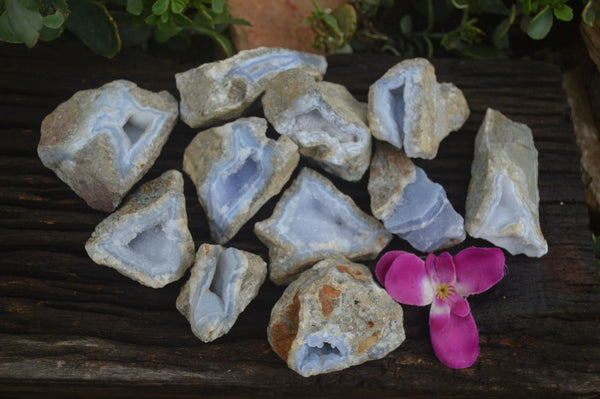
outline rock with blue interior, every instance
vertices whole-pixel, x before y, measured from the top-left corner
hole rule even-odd
[[[132,187],[152,166],[176,123],[178,115],[177,102],[173,96],[165,91],[155,93],[137,87],[134,83],[124,80],[119,80],[107,84],[97,89],[79,91],[45,118],[41,126],[41,137],[38,147],[38,154],[43,164],[54,171],[64,182],[92,208],[107,211],[113,211]]]
[[[459,129],[469,117],[470,112],[465,98],[461,90],[451,83],[438,83],[433,65],[423,57],[403,61],[395,65],[370,87],[368,101],[368,119],[371,132],[375,138],[388,142],[398,148],[403,148],[409,158],[435,159],[441,141],[451,132]]]
[[[238,317],[257,294],[266,277],[267,271],[266,263],[257,255],[233,248],[227,248],[217,245],[202,244],[198,250],[189,280],[182,288],[176,302],[177,309],[188,319],[193,333],[204,342],[210,342],[226,334],[235,323]]]
[[[159,177],[142,185],[131,194],[120,208],[98,224],[85,246],[87,253],[94,262],[113,268],[122,274],[144,285],[154,288],[160,288],[171,282],[179,279],[194,261],[194,243],[188,228],[182,174],[174,169],[164,173]]]
[[[190,176],[196,187],[199,200],[207,216],[212,237],[218,244],[223,244],[233,237],[239,230],[268,200],[279,192],[289,179],[299,160],[297,146],[288,138],[282,135],[277,141],[266,137],[267,123],[265,119],[256,117],[240,118],[233,122],[198,133],[184,152],[183,170]]]
[[[277,204],[271,217],[255,224],[254,230],[258,237],[269,249],[269,277],[277,285],[289,284],[304,270],[317,262],[335,254],[341,254],[352,260],[374,259],[391,240],[391,236],[377,220],[360,209],[349,196],[342,193],[327,179],[311,169],[304,168],[294,182],[284,193]]]
[[[232,57],[220,61],[204,64],[198,67],[175,75],[177,87],[181,96],[181,102],[180,107],[182,120],[191,127],[202,127],[218,122],[222,122],[240,117],[264,91],[268,82],[278,74],[289,69],[300,69],[318,79],[322,79],[327,67],[326,59],[322,56],[280,48],[260,48],[241,51]]]
[[[291,138],[298,146],[301,154],[310,158],[326,171],[346,180],[359,181],[369,165],[371,154],[371,135],[366,123],[367,105],[357,101],[344,86],[329,82],[317,82],[313,77],[299,70],[290,70],[277,75],[267,86],[262,102],[265,116],[278,132]]]
[[[447,198],[444,188],[439,184],[432,182],[421,168],[413,164],[403,151],[385,143],[378,142],[375,154],[372,160],[371,164],[368,188],[371,200],[371,209],[374,216],[383,221],[387,230],[406,240],[416,249],[423,252],[433,252],[439,249],[450,247],[463,241],[466,237],[463,218],[456,212]]]
[[[368,268],[360,264],[352,263],[340,256],[334,256],[320,262],[300,275],[298,279],[288,286],[272,310],[267,335],[271,347],[287,364],[293,370],[305,377],[340,370],[369,361],[382,358],[400,346],[405,338],[402,307],[388,295],[386,291],[375,283]]]
[[[475,238],[482,238],[491,242],[495,245],[503,248],[513,255],[522,254],[532,257],[540,257],[548,252],[548,247],[541,230],[539,220],[538,162],[531,129],[527,125],[512,121],[498,111],[488,108],[484,119],[475,139],[475,150],[466,202],[465,227],[468,233]]]

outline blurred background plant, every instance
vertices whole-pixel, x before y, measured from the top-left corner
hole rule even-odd
[[[201,35],[211,38],[226,56],[233,55],[233,48],[225,31],[231,24],[249,24],[243,19],[231,18],[227,3],[222,0],[0,0],[0,40],[12,43],[22,43],[29,47],[33,47],[40,41],[48,41],[56,39],[62,35],[65,30],[71,32],[96,53],[110,58],[118,53],[122,47],[137,45],[147,48],[151,40],[161,43],[170,42],[171,46],[184,48],[191,43],[192,36]]]
[[[512,56],[511,38],[540,41],[548,37],[553,27],[572,20],[577,13],[584,23],[593,26],[596,18],[600,17],[598,9],[599,0],[407,0],[354,0],[333,10],[321,8],[318,0],[313,0],[314,11],[307,21],[316,33],[314,46],[330,54],[369,50],[382,51],[405,56],[421,56],[430,57],[447,53],[456,53],[469,58],[498,58]]]

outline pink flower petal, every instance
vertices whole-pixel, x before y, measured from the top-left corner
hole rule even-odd
[[[451,311],[449,304],[443,301],[436,299],[432,304],[430,311],[430,317],[429,319],[430,329],[439,332],[444,330],[448,325],[450,321],[450,317]]]
[[[381,258],[376,267],[376,274],[385,287],[390,296],[400,303],[404,304],[422,306],[430,304],[433,300],[434,292],[426,272],[424,262],[419,258],[416,255],[401,251],[395,251],[395,257],[391,263],[389,263],[390,257],[387,257],[388,253]]]
[[[405,254],[409,254],[404,251],[389,251],[382,256],[377,263],[375,271],[376,276],[379,282],[383,285],[385,284],[385,276],[391,265],[394,260],[399,256]]]
[[[467,300],[464,298],[460,296],[456,295],[452,300],[451,311],[454,314],[461,317],[466,317],[470,312],[470,306]]]
[[[453,284],[455,281],[455,269],[452,257],[447,251],[436,257],[434,254],[428,255],[426,259],[426,268],[429,276],[433,283],[440,283]]]
[[[468,313],[466,317],[457,316],[456,314],[450,313],[449,321],[444,329],[440,330],[434,329],[430,322],[430,335],[433,348],[436,355],[441,362],[447,366],[456,369],[469,367],[475,363],[479,353],[479,338],[476,325],[471,313]]]
[[[458,295],[462,296],[466,296],[483,292],[487,290],[503,278],[504,274],[505,257],[501,249],[495,248],[477,248],[474,247],[463,250],[454,256],[454,262],[456,270],[456,287]]]

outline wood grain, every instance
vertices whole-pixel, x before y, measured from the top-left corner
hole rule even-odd
[[[79,397],[236,397],[247,395],[304,397],[309,396],[340,397],[374,395],[385,397],[598,397],[600,393],[600,285],[592,254],[587,212],[574,140],[558,69],[554,65],[527,61],[492,61],[434,60],[439,81],[452,81],[463,90],[471,108],[471,117],[462,129],[445,139],[436,160],[417,162],[433,180],[443,184],[454,207],[463,214],[472,158],[473,139],[488,106],[532,127],[539,156],[540,219],[550,252],[540,259],[507,255],[508,275],[488,292],[469,298],[480,332],[482,349],[476,365],[466,370],[447,369],[435,358],[428,339],[428,309],[405,306],[406,342],[387,357],[339,372],[304,379],[287,368],[269,347],[265,332],[271,308],[283,291],[268,281],[228,335],[206,345],[194,337],[185,319],[175,309],[175,300],[185,279],[158,290],[141,286],[109,268],[96,265],[86,256],[83,245],[105,213],[92,210],[36,158],[41,119],[78,90],[95,87],[118,78],[131,79],[146,89],[176,91],[173,74],[191,67],[151,59],[146,55],[129,49],[110,61],[89,54],[80,44],[69,40],[42,45],[32,50],[5,44],[0,47],[0,393],[2,397],[32,397],[44,394]],[[357,98],[365,102],[369,86],[399,59],[376,55],[330,57],[326,79],[346,85]],[[179,122],[153,168],[142,181],[150,180],[169,168],[181,169],[183,150],[196,132]],[[190,181],[186,176],[186,197],[190,228],[197,245],[210,241],[206,220]],[[252,223],[270,216],[277,198],[268,202],[228,245],[267,256],[267,250],[252,233]],[[355,184],[330,177],[336,186],[353,197],[362,210],[370,211],[365,179]],[[452,251],[475,245],[484,247],[488,243],[470,238]],[[396,238],[387,249],[410,249],[407,244]]]

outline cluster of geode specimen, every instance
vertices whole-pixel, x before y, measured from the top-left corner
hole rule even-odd
[[[361,211],[351,198],[340,191],[328,180],[313,170],[304,168],[294,182],[283,194],[270,218],[256,223],[254,230],[259,239],[269,247],[269,271],[271,280],[279,285],[291,283],[304,270],[319,261],[336,254],[340,254],[352,260],[374,259],[391,240],[391,234],[385,230],[377,220]]]
[[[371,209],[374,216],[383,221],[385,227],[389,231],[408,241],[413,247],[423,252],[430,252],[455,245],[463,241],[466,237],[463,218],[456,212],[447,198],[444,188],[440,185],[429,180],[424,171],[413,163],[402,150],[397,149],[383,142],[379,142],[371,164],[368,188],[371,199]]]
[[[177,87],[181,96],[181,119],[191,127],[201,127],[209,124],[233,119],[240,116],[263,93],[268,82],[281,72],[292,69],[300,69],[320,80],[325,73],[327,66],[325,58],[321,56],[280,48],[263,48],[241,51],[236,55],[226,60],[203,64],[198,67],[175,75]]]
[[[359,103],[344,86],[329,82],[317,82],[310,75],[298,70],[291,70],[280,74],[267,85],[262,101],[265,116],[280,134],[288,136],[298,145],[300,153],[312,159],[325,170],[345,180],[354,181],[360,180],[369,165],[371,150],[371,135],[367,125],[367,104]]]
[[[388,142],[398,148],[404,148],[408,157],[431,159],[436,156],[441,141],[452,131],[458,130],[468,118],[470,113],[466,100],[461,90],[451,83],[438,83],[433,66],[427,59],[416,58],[400,62],[389,70],[369,88],[368,117],[371,132],[375,138]]]
[[[272,310],[267,333],[268,339],[275,352],[285,361],[289,367],[304,377],[339,370],[371,360],[382,358],[399,346],[405,339],[402,307],[375,283],[368,268],[360,264],[352,263],[337,254],[322,261],[303,273],[292,283],[286,289]]]
[[[219,245],[204,244],[199,247],[190,278],[181,290],[176,303],[176,307],[189,321],[194,334],[204,342],[210,342],[227,333],[234,324],[240,314],[257,294],[266,277],[267,271],[267,266],[260,256],[244,251],[233,248],[225,248]]]
[[[192,127],[228,122],[197,133],[184,152],[183,169],[191,177],[208,220],[212,237],[219,245],[228,242],[290,179],[302,155],[326,171],[348,181],[359,181],[371,164],[368,186],[372,212],[383,224],[365,213],[328,179],[309,168],[303,168],[289,188],[283,193],[270,217],[254,224],[254,233],[269,248],[269,278],[278,285],[290,284],[272,311],[267,336],[275,352],[303,377],[333,371],[385,356],[404,341],[402,308],[374,282],[368,269],[351,261],[375,258],[390,241],[392,232],[422,252],[432,252],[464,241],[466,233],[486,239],[516,255],[541,256],[548,251],[538,221],[537,156],[530,129],[489,109],[477,137],[465,221],[452,207],[442,186],[433,182],[409,158],[434,158],[441,142],[450,132],[461,128],[470,113],[462,92],[451,83],[438,83],[432,65],[424,59],[406,60],[396,65],[370,87],[368,106],[356,100],[344,86],[322,81],[327,65],[325,58],[289,50],[261,48],[242,52],[224,61],[207,64],[176,75],[182,120]],[[194,334],[207,343],[227,333],[256,294],[267,276],[267,264],[256,254],[218,245],[202,244],[194,256],[194,244],[187,224],[182,173],[172,170],[136,189],[122,206],[98,225],[85,247],[91,259],[155,289],[180,278],[196,259],[189,281],[182,288],[175,307],[188,319]],[[126,81],[115,81],[98,89],[79,92],[44,119],[38,153],[44,164],[50,168],[93,208],[113,211],[127,192],[152,166],[176,121],[177,101],[167,92],[152,93]],[[264,93],[262,101],[265,116],[281,136],[276,140],[266,137],[267,120],[257,117],[238,118]],[[388,143],[379,142],[371,160],[371,135]]]
[[[184,151],[183,170],[190,176],[196,187],[199,200],[207,216],[212,237],[219,245],[229,241],[250,218],[272,197],[278,193],[289,179],[299,160],[298,148],[288,137],[282,136],[276,141],[266,137],[267,121],[257,117],[240,118],[233,122],[198,133]]]
[[[182,173],[171,169],[155,179],[144,184],[132,193],[123,205],[99,224],[84,247],[92,260],[101,265],[110,266],[122,274],[150,287],[159,288],[180,278],[194,260],[194,244],[188,228]]]
[[[38,154],[43,164],[50,169],[93,208],[105,211],[113,211],[132,187],[153,165],[177,120],[178,112],[176,99],[167,92],[154,93],[137,87],[134,83],[124,80],[119,80],[107,84],[97,89],[79,91],[45,118],[41,126],[41,137],[38,147]]]
[[[465,223],[467,232],[473,237],[485,239],[505,249],[512,254],[524,254],[531,257],[539,257],[547,253],[548,247],[540,229],[538,208],[539,204],[537,151],[534,145],[531,129],[526,125],[512,121],[496,110],[489,108],[475,139],[475,151],[471,171],[472,177],[468,190],[466,205]]]

